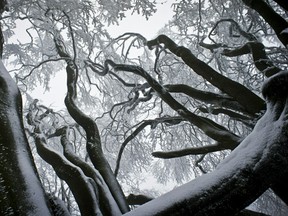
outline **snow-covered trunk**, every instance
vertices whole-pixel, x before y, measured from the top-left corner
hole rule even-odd
[[[211,173],[202,176],[166,194],[143,205],[133,211],[126,214],[127,216],[162,215],[191,215],[195,216],[204,215],[233,215],[240,211],[251,203],[270,187],[274,185],[276,193],[282,188],[286,191],[284,180],[287,180],[288,168],[288,86],[288,72],[281,72],[268,79],[263,88],[263,94],[267,103],[267,110],[263,117],[259,120],[251,134],[245,138],[237,148]],[[288,196],[278,193],[283,198]]]
[[[22,104],[21,95],[16,84],[11,77],[1,61],[0,62],[0,215],[51,215],[41,184],[36,171],[35,166],[24,130],[22,119]]]

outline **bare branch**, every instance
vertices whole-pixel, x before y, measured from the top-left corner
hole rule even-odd
[[[246,113],[244,107],[232,98],[228,96],[200,90],[191,87],[183,84],[175,84],[173,85],[164,85],[164,88],[168,91],[172,93],[183,93],[193,98],[209,104],[213,104],[218,106],[220,107],[224,107]]]
[[[232,150],[230,146],[224,143],[216,143],[218,144],[205,146],[187,148],[180,150],[170,151],[166,152],[160,151],[154,152],[151,154],[155,157],[164,159],[168,159],[186,156],[189,155],[194,155],[205,154],[219,151],[224,150]]]

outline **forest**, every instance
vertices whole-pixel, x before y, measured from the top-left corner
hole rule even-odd
[[[284,216],[288,214],[288,49],[288,3],[281,0],[117,0],[0,0],[0,167],[0,215],[48,215],[61,216],[79,215],[116,216],[123,215],[132,216],[203,215],[240,216]],[[117,34],[109,32],[113,26],[121,30],[121,22],[134,16],[143,17],[149,22],[163,5],[168,5],[171,15],[152,39],[141,33],[132,31]],[[49,101],[45,100],[45,93],[54,92]],[[57,105],[50,101],[61,98],[61,102]],[[154,32],[153,21],[150,27]]]

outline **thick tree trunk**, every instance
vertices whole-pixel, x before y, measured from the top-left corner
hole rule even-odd
[[[25,133],[22,121],[22,105],[21,96],[16,84],[10,76],[3,64],[0,60],[0,215],[51,215],[40,181],[38,177]]]

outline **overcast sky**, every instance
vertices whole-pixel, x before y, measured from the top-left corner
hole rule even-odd
[[[112,36],[116,37],[126,32],[134,32],[142,34],[142,35],[148,39],[151,39],[156,36],[158,31],[166,24],[168,23],[169,19],[171,19],[173,14],[171,6],[172,4],[175,0],[159,0],[156,2],[160,2],[157,8],[157,12],[151,17],[147,21],[145,17],[134,13],[133,15],[127,13],[126,18],[121,21],[120,21],[118,26],[114,25],[109,27],[109,32],[110,32]]]

